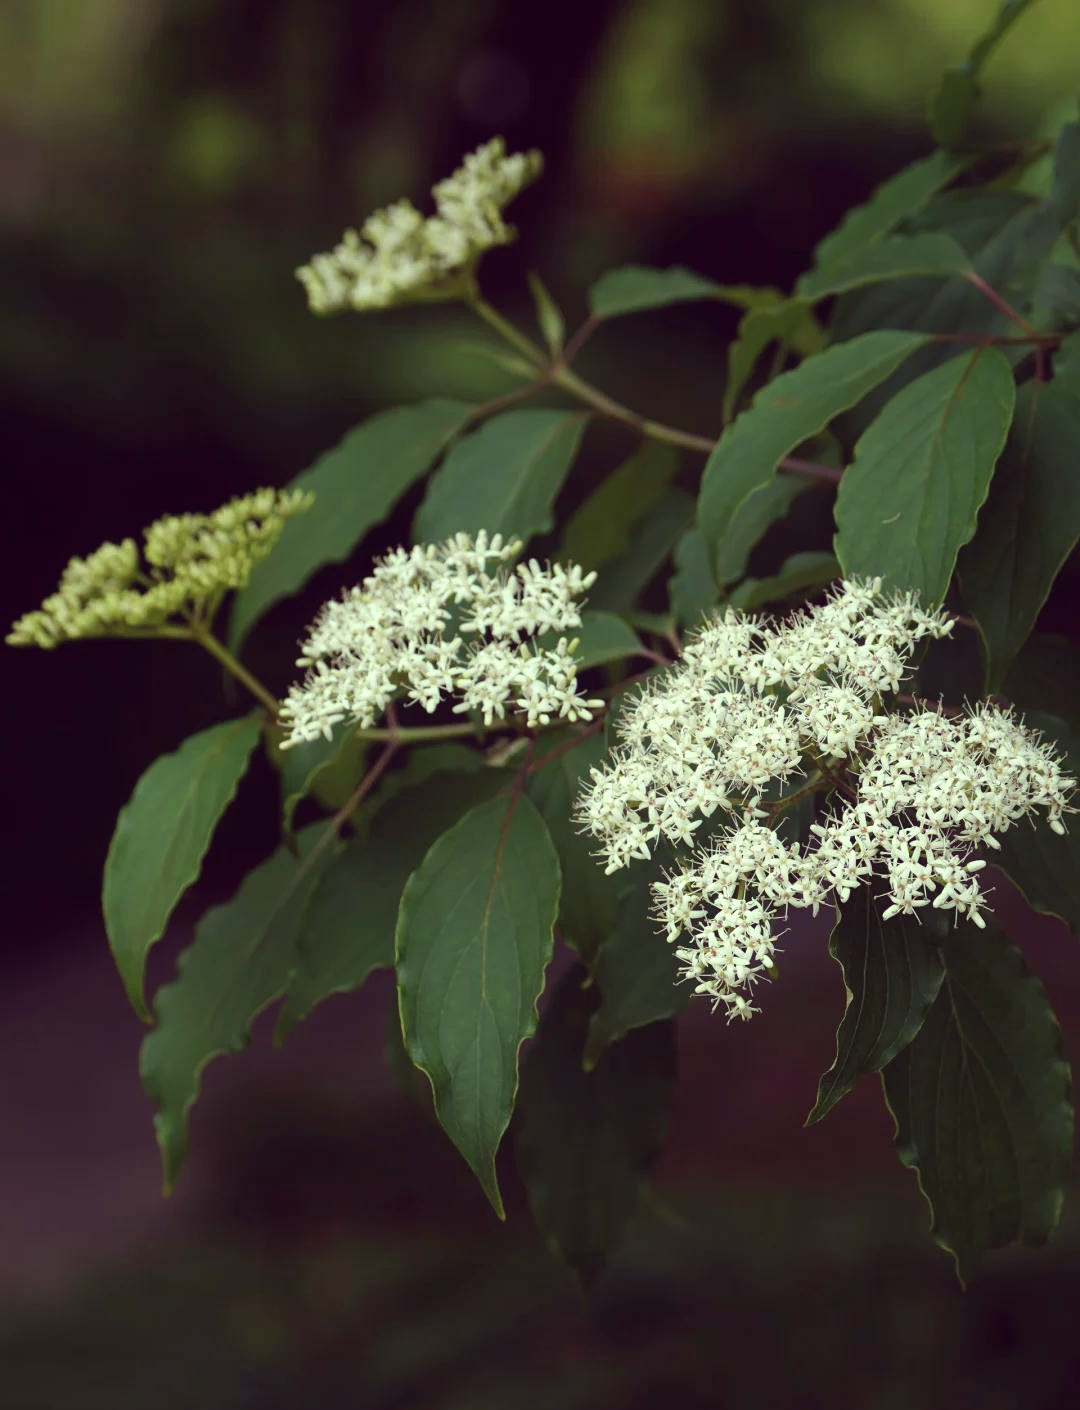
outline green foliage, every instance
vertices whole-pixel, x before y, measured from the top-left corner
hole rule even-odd
[[[753,402],[722,435],[704,468],[697,510],[697,523],[716,554],[735,516],[750,495],[770,483],[781,460],[828,425],[833,418],[854,405],[899,366],[924,341],[919,335],[892,331],[871,332],[828,349],[775,378],[758,393]]]
[[[1072,1160],[1073,1133],[1069,1070],[1062,1056],[1060,1032],[1041,985],[1028,971],[1021,954],[992,922],[983,931],[963,923],[942,944],[945,980],[920,1032],[883,1070],[885,1098],[896,1122],[896,1149],[903,1164],[916,1170],[921,1189],[931,1209],[933,1237],[954,1256],[959,1277],[966,1282],[984,1251],[1016,1241],[1034,1245],[1045,1241],[1058,1221]]]
[[[684,268],[655,269],[639,266],[629,266],[606,273],[589,290],[589,308],[593,319],[603,319],[661,308],[678,302],[716,300],[744,308],[753,308],[760,302],[770,302],[775,296],[775,291],[757,289],[746,285],[732,286],[716,284]]]
[[[284,992],[295,967],[299,940],[320,873],[336,857],[337,845],[317,847],[327,828],[314,825],[299,834],[300,857],[284,846],[248,875],[231,901],[207,912],[197,927],[194,941],[180,957],[177,978],[159,991],[155,1001],[157,1025],[143,1042],[140,1065],[143,1084],[156,1110],[154,1121],[167,1189],[174,1184],[187,1152],[187,1116],[198,1095],[202,1071],[215,1056],[244,1050],[254,1018]]]
[[[581,625],[573,631],[579,644],[576,655],[581,670],[632,657],[640,652],[640,642],[635,632],[621,617],[607,612],[586,611],[582,614]],[[559,633],[543,633],[537,640],[543,645],[555,645]]]
[[[1080,444],[1080,400],[1054,383],[1031,382],[1019,391],[1016,415],[987,500],[980,513],[977,534],[961,555],[958,569],[964,601],[979,627],[986,667],[986,689],[989,694],[1000,690],[1011,664],[1031,633],[1056,577],[1080,537],[1080,483],[1076,471],[1077,448]]]
[[[632,556],[632,536],[634,528],[651,513],[664,497],[668,485],[678,468],[678,458],[672,447],[659,442],[646,441],[598,486],[569,519],[562,535],[560,557],[591,569],[599,569],[618,559]]]
[[[805,299],[817,300],[868,284],[900,279],[958,275],[968,271],[970,262],[965,250],[951,237],[943,233],[928,232],[911,235],[897,235],[880,240],[853,254],[841,264],[815,270],[799,279],[799,291]]]
[[[929,114],[931,130],[935,141],[945,148],[955,145],[962,134],[971,108],[980,94],[979,78],[982,68],[1018,18],[1032,5],[1033,0],[1003,0],[995,18],[962,62],[946,71],[931,101]]]
[[[854,459],[841,481],[836,508],[836,555],[847,576],[879,576],[892,586],[917,590],[926,604],[940,603],[950,582],[959,549],[970,540],[1012,417],[1016,391],[1008,361],[991,347],[954,359],[910,383],[893,398],[856,444]]]
[[[790,348],[805,357],[821,351],[824,345],[824,335],[808,298],[784,298],[777,294],[773,300],[750,308],[740,320],[737,336],[728,349],[728,373],[722,403],[722,413],[725,424],[732,419],[740,396],[763,351],[773,343],[778,343],[781,353]]]
[[[396,952],[402,1034],[410,1057],[430,1078],[438,1119],[473,1170],[499,1217],[505,1217],[495,1172],[495,1154],[509,1122],[516,1094],[518,1049],[536,1028],[536,1006],[551,953],[561,885],[558,857],[542,819],[529,799],[516,791],[472,809],[431,848],[404,888],[397,925]]]
[[[590,593],[590,603],[610,611],[628,613],[633,609],[647,586],[669,559],[675,547],[693,520],[695,502],[686,492],[677,489],[666,491],[647,516],[637,520],[631,532],[629,548],[609,563]]]
[[[583,1053],[591,1014],[595,1006],[594,991],[584,987],[584,974],[577,969],[565,975],[548,1002],[522,1068],[516,1155],[537,1227],[558,1256],[590,1287],[604,1270],[636,1208],[644,1184],[661,1147],[675,1072],[674,1027],[669,1021],[638,1029],[610,1048],[588,1072],[583,1068]]]
[[[536,309],[538,323],[549,351],[553,357],[558,358],[562,352],[565,334],[565,322],[561,312],[538,274],[530,271],[529,282]]]
[[[144,972],[149,949],[162,936],[180,896],[197,878],[216,825],[234,797],[259,736],[259,718],[253,715],[219,724],[190,737],[175,752],[161,757],[143,773],[130,799],[119,814],[104,869],[102,901],[106,929],[112,954],[129,999],[139,1016],[150,1020],[144,996]]]
[[[432,477],[412,529],[417,542],[437,542],[458,531],[473,533],[480,529],[526,540],[552,528],[552,506],[578,449],[587,418],[578,413],[529,409],[504,412],[460,440],[453,448],[443,464]]]
[[[840,565],[830,553],[808,552],[794,555],[784,561],[778,573],[764,579],[746,578],[731,592],[729,599],[731,605],[745,611],[752,611],[764,606],[823,587],[841,576]]]
[[[346,560],[366,533],[385,518],[395,503],[426,471],[468,422],[474,408],[460,402],[440,399],[378,413],[349,433],[341,443],[293,481],[294,488],[315,493],[314,509],[287,524],[274,554],[254,569],[247,587],[236,595],[229,624],[228,643],[235,652],[256,623],[276,602],[297,592],[321,566]]]
[[[279,768],[282,798],[282,829],[287,840],[294,837],[294,821],[296,810],[305,797],[312,797],[325,808],[336,809],[342,807],[362,776],[369,751],[368,742],[354,732],[347,731],[327,740],[323,737],[282,750],[275,744],[270,745],[271,760]]]
[[[922,917],[898,915],[885,922],[870,887],[863,887],[840,910],[829,940],[829,953],[843,968],[846,1009],[837,1033],[835,1061],[820,1081],[815,1104],[805,1124],[817,1123],[852,1089],[860,1076],[881,1070],[917,1035],[940,989],[944,974],[940,946],[946,927],[938,913],[930,912],[924,924]]]

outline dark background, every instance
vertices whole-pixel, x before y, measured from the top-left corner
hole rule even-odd
[[[6,766],[0,1171],[0,1406],[53,1407],[712,1405],[1071,1405],[1075,1350],[1067,1308],[1079,1289],[1075,1214],[1050,1252],[1001,1254],[965,1299],[925,1235],[925,1207],[892,1155],[890,1123],[871,1083],[813,1132],[799,1130],[831,1048],[843,989],[817,934],[791,956],[768,1014],[730,1033],[695,1006],[681,1028],[682,1076],[660,1193],[587,1312],[533,1237],[510,1169],[511,1224],[498,1229],[463,1166],[383,1063],[387,985],[329,1003],[277,1054],[261,1030],[249,1056],[211,1068],[180,1193],[161,1203],[149,1115],[135,1077],[139,1032],[110,969],[95,898],[113,818],[148,762],[230,708],[216,669],[187,646],[102,643],[4,655]],[[591,279],[618,262],[685,263],[718,280],[788,285],[842,211],[927,146],[924,99],[941,67],[961,56],[996,7],[987,0],[635,0],[524,5],[504,0],[103,0],[10,0],[0,16],[0,429],[5,497],[2,607],[9,622],[49,592],[69,556],[136,532],[161,513],[208,509],[258,484],[284,484],[371,410],[428,395],[487,396],[510,385],[482,352],[488,337],[456,310],[428,309],[329,321],[312,319],[290,271],[375,205],[426,189],[493,132],[545,152],[546,176],[512,208],[522,239],[484,262],[485,292],[508,312],[529,317],[524,271],[538,267],[574,325]],[[729,312],[689,307],[605,329],[582,361],[592,378],[641,409],[700,432],[716,432]],[[1080,23],[1073,0],[1042,0],[989,67],[981,137],[1031,137],[1075,99]],[[220,831],[207,875],[154,964],[165,977],[192,918],[275,843],[274,780],[256,770]],[[342,580],[329,573],[269,618],[250,648],[272,688],[290,680],[292,644],[313,607]],[[1030,953],[1070,1031],[1075,958],[1063,930],[1044,922],[1032,931]],[[586,444],[582,484],[628,446],[601,431]]]

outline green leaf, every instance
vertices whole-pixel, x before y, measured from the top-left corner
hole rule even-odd
[[[980,512],[977,533],[960,556],[958,570],[963,598],[978,626],[986,665],[986,692],[998,693],[1012,662],[1030,634],[1061,567],[1080,538],[1080,478],[1077,474],[1077,455],[1080,444],[1080,400],[1053,383],[1030,382],[1020,389],[1017,412],[986,503]]]
[[[786,516],[795,500],[811,487],[811,481],[798,475],[781,474],[774,476],[742,502],[715,550],[714,559],[719,580],[726,587],[745,575],[751,553],[771,526]]]
[[[694,527],[686,531],[676,546],[674,560],[676,571],[668,585],[669,600],[678,625],[686,627],[695,626],[717,603],[719,594],[710,559],[708,544],[700,530]]]
[[[207,912],[197,926],[194,943],[180,956],[177,980],[163,987],[156,996],[157,1027],[144,1039],[139,1063],[143,1084],[156,1109],[154,1123],[163,1162],[166,1189],[174,1184],[186,1154],[188,1112],[198,1096],[202,1071],[215,1056],[245,1049],[255,1017],[284,992],[297,961],[297,946],[306,911],[322,868],[334,858],[335,847],[323,847],[313,863],[313,849],[328,825],[305,828],[299,836],[300,859],[284,846],[248,875],[231,901]]]
[[[1058,134],[1055,145],[1053,172],[1049,202],[1057,218],[1059,226],[1063,228],[1075,222],[1080,215],[1080,123],[1073,122],[1063,126]]]
[[[341,443],[294,480],[291,487],[312,491],[316,497],[312,510],[288,522],[272,555],[254,568],[248,586],[236,595],[229,623],[228,644],[235,653],[250,630],[273,604],[297,592],[321,566],[346,560],[367,532],[386,518],[396,501],[424,474],[471,417],[475,408],[458,401],[435,399],[412,406],[395,408],[375,415],[348,433]]]
[[[595,608],[624,613],[632,609],[649,583],[669,558],[674,547],[693,519],[694,500],[682,490],[669,490],[648,515],[637,523],[632,532],[628,551],[607,565],[589,594],[590,603]]]
[[[896,1122],[896,1146],[901,1163],[917,1171],[920,1188],[931,1209],[931,1234],[954,1257],[961,1281],[967,1280],[984,1251],[1018,1241],[1031,1245],[1044,1242],[1058,1222],[1072,1159],[1073,1123],[1068,1066],[1062,1056],[1060,1032],[1041,985],[1028,970],[1022,956],[994,923],[981,930],[965,922],[944,940],[945,981],[919,1033],[882,1072],[886,1100]]]
[[[590,288],[588,298],[590,313],[595,320],[645,311],[681,302],[717,300],[744,308],[750,308],[775,299],[777,291],[744,285],[732,286],[717,284],[682,267],[658,269],[641,266],[628,266],[603,274]]]
[[[538,274],[530,271],[528,278],[529,285],[533,296],[538,322],[547,347],[553,358],[561,357],[564,342],[565,322],[560,310]]]
[[[765,348],[775,341],[786,347],[791,346],[804,357],[820,352],[824,346],[824,335],[808,300],[798,298],[778,299],[747,311],[740,322],[737,333],[728,350],[728,373],[722,403],[722,416],[725,424],[731,420],[740,395]]]
[[[630,626],[619,616],[606,612],[584,611],[579,628],[541,634],[537,639],[539,645],[551,647],[571,630],[579,643],[576,655],[579,671],[639,654],[641,649],[640,639]]]
[[[752,403],[723,433],[705,467],[697,509],[697,522],[715,552],[719,548],[739,508],[752,494],[770,482],[780,461],[805,441],[822,431],[837,414],[853,406],[926,340],[921,334],[877,330],[831,347],[771,381],[757,393]]]
[[[635,1029],[675,1016],[684,1008],[693,990],[679,979],[679,967],[674,948],[657,929],[651,914],[651,897],[649,886],[654,874],[640,869],[621,899],[616,927],[597,954],[594,971],[602,1002],[590,1021],[584,1059],[587,1070],[596,1066],[606,1048]]]
[[[959,64],[946,70],[930,104],[929,121],[933,139],[942,147],[953,147],[962,134],[971,108],[981,91],[978,80],[983,66],[1012,25],[1031,4],[1033,0],[1004,0],[995,18],[973,47],[966,59]]]
[[[140,1017],[150,1021],[144,994],[144,978],[147,954],[163,933],[180,896],[198,876],[216,825],[233,799],[259,737],[260,725],[257,714],[215,725],[187,739],[175,752],[160,757],[141,776],[128,803],[120,812],[105,863],[102,900],[105,924],[112,954],[130,1002]]]
[[[636,1031],[607,1051],[591,1071],[583,1071],[582,1059],[588,1023],[595,1003],[594,992],[583,988],[581,970],[567,973],[547,1005],[522,1069],[517,1146],[518,1163],[537,1227],[557,1256],[572,1268],[586,1288],[595,1282],[622,1238],[662,1144],[676,1064],[673,1025],[661,1022]]]
[[[860,437],[852,460],[839,485],[835,513],[837,528],[835,550],[846,576],[879,576],[892,587],[917,589],[927,607],[941,602],[947,590],[960,548],[970,540],[1012,417],[1016,390],[1008,360],[995,348],[983,348],[927,372],[901,390]]]
[[[499,1217],[504,1217],[493,1160],[514,1108],[519,1047],[535,1031],[537,1002],[551,955],[560,888],[559,860],[542,818],[527,797],[514,793],[474,808],[433,846],[407,883],[401,902],[396,934],[399,1005],[404,1039],[409,1056],[430,1078],[438,1119],[473,1170]]]
[[[280,1041],[325,998],[357,989],[374,969],[391,967],[394,962],[394,938],[400,900],[408,876],[419,866],[429,848],[472,807],[487,800],[510,780],[501,770],[481,768],[471,772],[439,772],[395,794],[371,815],[366,833],[348,845],[322,879],[308,910],[298,960],[277,1022],[276,1041]]]
[[[598,950],[616,927],[619,893],[614,877],[607,875],[593,854],[589,840],[579,831],[573,819],[577,795],[588,780],[590,768],[601,766],[608,756],[602,733],[582,737],[568,728],[543,737],[536,762],[540,764],[527,783],[528,796],[543,817],[559,857],[562,879],[558,924],[559,936],[574,948],[585,962],[591,966]],[[581,740],[568,747],[576,737]]]
[[[839,226],[822,240],[815,249],[814,274],[827,267],[836,267],[861,256],[866,249],[881,240],[926,205],[929,200],[970,164],[970,159],[937,149],[928,156],[913,163],[878,187],[867,202],[849,211]]]
[[[729,598],[731,605],[745,611],[752,611],[762,606],[824,586],[841,576],[840,565],[831,554],[813,551],[793,555],[784,562],[778,574],[763,579],[747,578],[732,591]]]
[[[670,481],[678,469],[678,456],[670,445],[654,441],[646,441],[599,485],[570,518],[564,529],[559,554],[562,560],[576,563],[588,569],[598,569],[630,551],[632,530],[662,499]]]
[[[494,417],[457,442],[431,479],[413,524],[413,539],[417,542],[437,542],[460,530],[473,534],[480,529],[525,541],[552,528],[552,506],[575,456],[587,419],[584,414],[553,410],[513,410]]]
[[[1064,836],[1052,831],[1042,815],[1034,821],[1020,820],[1001,836],[1001,851],[995,855],[994,861],[1016,884],[1034,910],[1062,919],[1074,935],[1080,938],[1080,828],[1074,820],[1070,829]],[[1024,721],[1059,746],[1064,766],[1071,777],[1080,779],[1080,736],[1062,719],[1035,711],[1028,711]]]
[[[326,808],[335,810],[343,805],[363,775],[369,748],[368,742],[359,737],[353,728],[338,732],[329,742],[323,737],[302,743],[286,750],[272,745],[273,760],[280,771],[282,800],[282,829],[287,838],[293,838],[293,825],[296,809],[305,797],[311,796]]]
[[[929,232],[913,235],[898,235],[883,239],[850,256],[842,263],[823,266],[802,277],[798,285],[799,293],[806,299],[817,300],[867,284],[892,280],[922,277],[947,277],[964,273],[970,269],[970,260],[963,248],[947,234]]]
[[[946,927],[940,912],[924,913],[927,918],[899,915],[884,922],[870,885],[863,885],[840,911],[829,939],[829,953],[840,965],[844,975],[845,1011],[836,1035],[836,1058],[819,1083],[816,1103],[805,1121],[808,1126],[821,1120],[855,1085],[860,1075],[880,1071],[916,1036],[945,976],[939,947]]]

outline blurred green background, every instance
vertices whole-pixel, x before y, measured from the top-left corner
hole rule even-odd
[[[384,989],[329,1005],[284,1053],[212,1068],[187,1193],[159,1207],[149,1119],[134,1077],[139,1034],[112,978],[96,909],[97,880],[114,817],[146,763],[223,710],[215,669],[178,648],[106,643],[5,658],[9,839],[5,859],[7,981],[0,1007],[10,1113],[0,1183],[6,1312],[0,1313],[0,1405],[25,1410],[146,1407],[523,1406],[1067,1407],[1080,1402],[1067,1310],[1080,1289],[1077,1221],[1049,1255],[1006,1254],[962,1301],[944,1258],[928,1246],[915,1183],[895,1166],[875,1091],[860,1093],[820,1131],[799,1131],[817,1073],[829,1062],[841,988],[818,939],[771,1022],[727,1035],[696,1011],[683,1028],[684,1082],[662,1194],[589,1310],[534,1241],[518,1195],[509,1230],[496,1228],[454,1155],[383,1071]],[[291,271],[376,204],[425,191],[492,133],[545,152],[546,176],[512,208],[522,238],[484,263],[485,291],[508,312],[530,318],[525,271],[538,268],[574,323],[591,279],[618,262],[686,263],[719,280],[789,284],[842,211],[927,147],[925,99],[944,65],[958,61],[997,9],[996,0],[591,0],[541,6],[489,0],[10,0],[0,10],[0,376],[6,496],[3,605],[9,621],[41,600],[67,559],[169,512],[209,508],[257,484],[283,484],[372,409],[432,394],[484,397],[509,386],[464,314],[440,307],[323,322],[310,317]],[[583,358],[590,376],[635,406],[693,430],[716,431],[730,314],[690,306],[604,329]],[[1039,0],[987,67],[978,136],[1007,142],[1037,135],[1080,91],[1080,13],[1075,0]],[[198,902],[222,895],[274,839],[273,781],[266,775],[225,823]],[[270,618],[252,648],[275,687],[289,679],[294,635],[335,579]],[[1075,1008],[1062,936],[1047,923],[1034,939],[1060,1012]]]

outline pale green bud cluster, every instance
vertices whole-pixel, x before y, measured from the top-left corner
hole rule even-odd
[[[373,213],[358,231],[350,228],[334,251],[318,255],[295,272],[306,290],[311,310],[319,314],[377,309],[411,301],[457,297],[463,292],[463,277],[485,250],[512,242],[517,232],[503,220],[502,209],[542,172],[542,157],[537,151],[507,155],[503,138],[495,138],[467,156],[456,172],[431,188],[438,214],[425,218],[406,199]]]
[[[8,644],[51,648],[66,640],[150,631],[218,600],[227,590],[245,587],[254,566],[271,552],[289,518],[310,508],[314,497],[307,492],[261,489],[234,499],[211,513],[164,516],[145,529],[142,562],[134,539],[104,544],[87,558],[71,558],[55,593],[46,598],[39,609],[21,616],[7,637]]]

